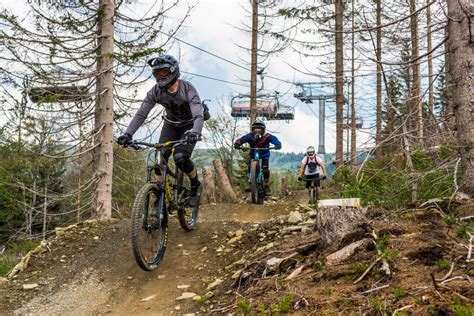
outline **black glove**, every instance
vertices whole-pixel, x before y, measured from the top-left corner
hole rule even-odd
[[[326,180],[327,178],[328,177],[324,176],[323,175],[322,180]]]
[[[241,145],[237,143],[234,144],[234,149],[235,149],[239,150],[241,147]]]
[[[126,133],[117,138],[117,143],[123,146],[125,146],[132,142],[132,135]]]
[[[274,146],[276,150],[278,150],[282,148],[282,147],[281,143],[280,145],[276,145]]]
[[[302,181],[303,178],[300,176],[298,176],[298,181]]]
[[[184,138],[186,141],[187,142],[191,144],[195,143],[199,140],[200,136],[200,134],[192,131],[186,131],[184,134]]]

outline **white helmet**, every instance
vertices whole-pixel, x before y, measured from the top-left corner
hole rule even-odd
[[[307,147],[306,151],[307,155],[314,155],[315,152],[315,148],[312,146],[308,146],[310,147]]]

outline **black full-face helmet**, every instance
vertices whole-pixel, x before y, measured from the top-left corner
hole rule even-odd
[[[251,126],[252,133],[258,138],[262,137],[265,133],[266,127],[265,123],[264,123],[260,121],[255,121]]]
[[[148,60],[148,64],[152,69],[152,73],[157,82],[160,89],[165,90],[169,89],[178,79],[180,75],[179,67],[179,63],[173,56],[169,55],[162,55]]]

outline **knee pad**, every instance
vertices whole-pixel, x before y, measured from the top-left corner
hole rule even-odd
[[[262,172],[264,176],[265,179],[268,179],[270,176],[270,170],[267,168],[262,168]]]
[[[194,165],[189,156],[187,153],[179,152],[175,154],[174,155],[174,160],[177,167],[185,173],[189,173],[194,170]]]

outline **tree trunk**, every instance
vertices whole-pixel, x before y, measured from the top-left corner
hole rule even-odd
[[[95,127],[96,131],[100,130],[97,141],[100,145],[96,148],[95,159],[96,176],[98,179],[95,201],[95,216],[99,219],[104,219],[111,218],[112,200],[113,145],[113,57],[114,35],[114,0],[99,0],[99,12],[103,13],[98,15],[98,33],[97,66],[96,101],[95,112]]]
[[[257,115],[256,98],[257,90],[256,86],[257,76],[257,43],[258,21],[258,0],[252,0],[252,20],[251,53],[251,62],[250,95],[250,127],[256,120]]]
[[[203,197],[205,202],[210,203],[216,203],[215,188],[214,176],[212,170],[210,166],[205,166],[202,171],[203,175],[204,186],[203,189]]]
[[[227,175],[224,169],[220,160],[216,159],[212,161],[217,175],[218,184],[222,195],[225,200],[229,202],[235,202],[237,199],[235,192],[233,190]]]
[[[31,206],[28,210],[27,217],[27,224],[26,222],[28,236],[32,236],[32,226],[33,212],[36,206],[37,196],[37,179],[36,174],[32,173],[33,178],[32,191],[33,196],[32,197]]]
[[[380,147],[382,142],[382,85],[381,62],[381,33],[382,31],[380,27],[381,25],[381,0],[376,0],[376,21],[377,25],[376,36],[376,55],[377,63],[376,72],[377,70],[376,79],[376,157],[379,161],[382,157],[382,148]]]
[[[343,111],[344,101],[343,86],[344,82],[343,73],[343,61],[344,63],[343,54],[343,11],[342,0],[335,0],[335,28],[336,32],[335,46],[336,50],[335,57],[336,91],[336,166],[339,167],[343,165]]]
[[[411,38],[411,59],[414,60],[412,67],[413,71],[413,81],[411,95],[411,99],[412,109],[416,107],[416,117],[414,127],[415,125],[417,131],[416,136],[418,140],[419,144],[423,144],[423,103],[421,99],[421,84],[420,67],[420,63],[418,59],[419,55],[419,43],[418,20],[418,14],[413,14],[416,10],[416,0],[410,0],[410,14],[412,14],[410,18]]]
[[[427,47],[428,55],[427,59],[428,67],[428,80],[429,84],[428,91],[428,104],[430,116],[430,130],[435,130],[435,125],[434,127],[435,122],[433,114],[434,106],[434,96],[433,89],[434,85],[433,80],[433,69],[432,54],[430,53],[432,49],[431,18],[431,6],[428,6],[426,10],[427,36]],[[426,1],[429,3],[429,0]]]
[[[76,215],[76,221],[78,224],[81,220],[81,207],[82,203],[81,198],[82,188],[82,160],[81,162],[82,157],[78,157],[77,162],[78,176],[77,183],[78,190],[77,193],[76,210],[77,208]],[[78,118],[79,138],[79,146],[78,151],[81,152],[82,150],[83,132],[83,128],[82,114],[81,116],[82,110],[82,104],[80,104],[80,108],[78,112],[79,120]]]
[[[329,246],[340,239],[358,228],[360,224],[368,221],[364,214],[363,210],[358,208],[340,207],[319,207],[316,216],[316,226],[324,243]]]
[[[43,221],[42,236],[42,240],[46,240],[47,222],[47,215],[48,191],[48,183],[49,179],[47,177],[44,190],[44,194],[43,213]]]
[[[468,194],[472,197],[474,196],[474,99],[473,95],[474,79],[473,75],[474,71],[474,7],[470,1],[462,0],[448,0],[448,13],[449,19],[448,24],[449,40],[448,38],[449,59],[446,63],[449,65],[450,77],[450,82],[446,83],[452,91],[455,118],[460,151],[461,155],[461,163],[463,171],[463,181],[460,187],[461,191]]]
[[[356,143],[356,119],[355,96],[355,31],[354,33],[355,25],[355,1],[352,1],[352,20],[351,25],[353,33],[352,32],[352,37],[351,46],[352,44],[351,53],[351,142],[350,163],[352,166],[356,165],[357,152]]]

